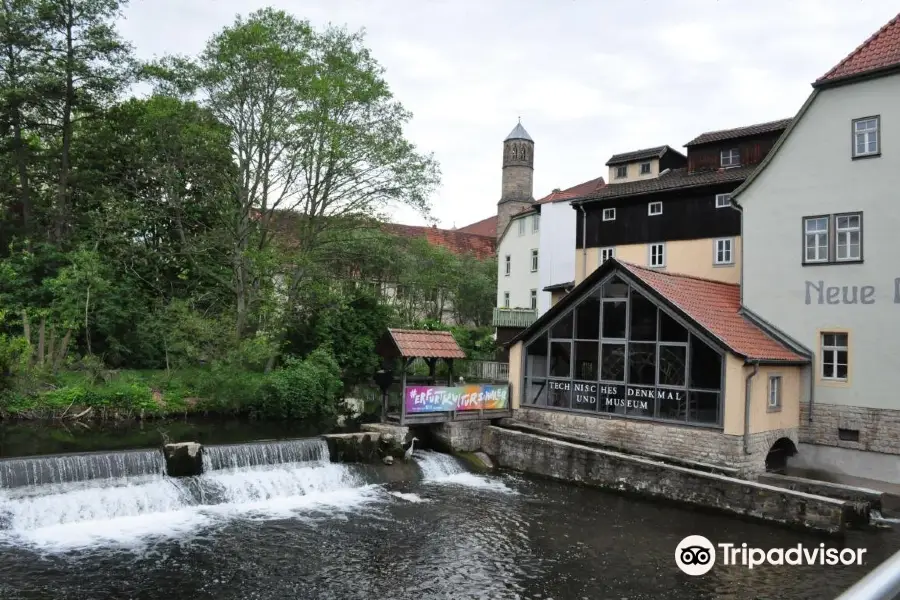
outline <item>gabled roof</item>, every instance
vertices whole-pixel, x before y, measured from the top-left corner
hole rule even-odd
[[[606,186],[605,180],[602,176],[560,191],[553,191],[548,195],[536,201],[536,204],[541,204],[565,201],[582,197],[586,195],[591,194]]]
[[[731,129],[707,132],[703,133],[684,145],[687,147],[703,144],[728,140],[757,135],[783,130],[790,125],[792,119],[783,119],[779,120]]]
[[[455,230],[461,233],[467,233],[484,236],[496,237],[497,231],[497,215],[492,216],[468,225]]]
[[[900,69],[900,13],[891,20],[859,46],[839,63],[813,83],[813,87],[818,87],[830,84],[859,78],[895,68]]]
[[[456,341],[451,332],[447,331],[434,331],[399,329],[388,328],[388,338],[393,344],[393,352],[386,352],[383,347],[381,353],[406,358],[457,358],[464,359],[466,355]]]
[[[757,166],[749,164],[748,166],[710,171],[689,172],[686,168],[673,169],[655,178],[635,181],[605,186],[595,192],[572,202],[578,204],[608,199],[649,194],[677,189],[684,189],[732,182],[739,183],[749,176]]]
[[[479,259],[485,259],[493,257],[496,252],[496,239],[492,236],[477,235],[456,230],[450,230],[424,226],[414,226],[388,223],[383,225],[384,231],[391,234],[411,238],[424,238],[433,245],[444,247],[454,253],[460,255],[470,254]]]
[[[549,285],[544,287],[542,291],[550,292],[562,290],[567,291],[572,290],[575,286],[575,281],[569,281],[561,283]]]
[[[521,120],[519,122],[505,139],[504,141],[514,140],[516,139],[525,140],[533,142],[533,140],[521,124]]]
[[[608,276],[617,273],[647,294],[668,307],[693,326],[703,332],[723,349],[747,360],[768,363],[806,364],[809,358],[798,353],[780,341],[774,332],[768,331],[742,314],[740,299],[740,286],[691,276],[650,270],[611,257],[529,327],[514,337],[507,345],[529,338],[556,319],[559,315],[581,300],[584,294],[591,290]]]
[[[653,158],[660,158],[668,151],[674,152],[685,159],[684,155],[667,145],[657,147],[644,149],[614,155],[606,162],[606,166],[610,166]]]

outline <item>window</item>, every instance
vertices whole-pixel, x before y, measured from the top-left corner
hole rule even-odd
[[[503,304],[504,308],[510,308],[510,292],[506,291],[508,292],[504,292],[503,297]]]
[[[720,166],[724,168],[740,166],[740,151],[736,148],[721,151],[720,156]]]
[[[530,292],[530,305],[532,310],[536,310],[537,308],[537,290],[533,288]]]
[[[733,264],[733,238],[724,238],[714,240],[715,245],[714,256],[714,265],[728,265]]]
[[[813,217],[804,219],[805,250],[804,257],[804,262],[828,262],[828,241],[829,217]]]
[[[716,198],[715,206],[718,210],[718,208],[725,208],[730,206],[731,194],[717,194],[715,198]]]
[[[649,265],[652,267],[665,267],[665,243],[658,243],[656,244],[651,244],[649,248]]]
[[[722,428],[723,355],[644,292],[643,287],[632,286],[614,274],[586,292],[525,343],[522,405],[608,417],[642,419]]]
[[[876,116],[853,120],[853,157],[873,156],[880,154],[879,125],[880,118]]]
[[[511,272],[511,256],[506,254],[505,259],[505,276],[510,276]]]
[[[627,176],[627,165],[623,166],[620,166],[616,167],[615,174],[615,178],[618,179],[626,178]]]
[[[822,378],[827,380],[840,381],[847,381],[848,377],[848,366],[849,342],[847,333],[821,333],[821,342],[822,354],[821,358],[822,368]]]
[[[661,215],[663,211],[662,202],[652,202],[648,204],[648,214],[651,216],[657,215]]]
[[[609,247],[605,248],[600,248],[600,263],[598,264],[602,264],[607,260],[615,256],[615,247]]]
[[[804,246],[803,251],[803,264],[832,264],[842,262],[858,262],[863,260],[863,217],[861,212],[809,217],[803,219]]]
[[[861,217],[858,213],[853,215],[837,215],[835,218],[836,242],[836,259],[839,261],[856,260],[860,260],[861,256]]]
[[[645,162],[640,164],[640,174],[642,175],[646,175],[651,173],[651,163],[649,162]]]
[[[518,235],[522,237],[525,233],[526,227],[525,219],[524,218],[520,218],[518,222]]]
[[[538,249],[531,249],[531,272],[538,272]]]
[[[532,231],[534,232],[538,232],[539,230],[540,220],[540,216],[539,214],[535,214],[532,218]]]
[[[607,208],[603,209],[602,216],[602,221],[612,221],[616,219],[616,208]]]
[[[769,376],[768,399],[768,404],[767,408],[769,411],[778,410],[781,408],[782,376],[778,375]]]

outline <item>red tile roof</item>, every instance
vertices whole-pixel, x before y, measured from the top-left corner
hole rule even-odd
[[[388,333],[402,356],[408,358],[414,357],[429,358],[466,358],[465,354],[456,341],[451,332],[447,331],[432,331],[397,329],[388,328]]]
[[[494,237],[497,235],[497,216],[496,215],[457,229],[458,232]]]
[[[592,194],[607,185],[602,176],[594,179],[560,191],[554,191],[550,194],[538,200],[537,204],[566,201]]]
[[[807,359],[791,350],[741,314],[740,286],[691,276],[648,269],[622,261],[618,261],[624,268],[694,320],[733,352],[750,360],[781,361],[807,361]]]
[[[384,224],[384,230],[394,235],[413,238],[425,238],[433,245],[443,247],[458,255],[470,254],[480,259],[492,258],[496,253],[496,239],[492,236],[478,235],[454,230],[440,229],[435,227],[394,224]]]
[[[880,70],[900,65],[900,13],[890,21],[813,84],[815,86],[827,83],[856,77]]]

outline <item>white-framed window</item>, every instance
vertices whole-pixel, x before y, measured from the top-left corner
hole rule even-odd
[[[733,238],[722,238],[714,240],[714,265],[728,265],[733,264],[733,244],[734,246]]]
[[[602,212],[602,221],[614,221],[616,218],[616,208],[605,208]]]
[[[539,231],[540,223],[540,216],[539,214],[535,214],[532,218],[532,232],[537,232]]]
[[[782,380],[782,376],[778,375],[773,375],[769,377],[768,390],[768,410],[777,410],[781,408]]]
[[[738,147],[720,151],[720,166],[725,168],[730,167],[735,167],[740,166],[740,152]]]
[[[618,179],[627,178],[627,164],[622,166],[617,166],[615,169],[615,178]]]
[[[845,332],[822,332],[821,337],[821,352],[822,378],[827,380],[842,381],[847,381],[849,366],[849,334]]]
[[[538,260],[538,249],[531,249],[531,272],[537,272],[539,263]]]
[[[880,153],[879,126],[880,116],[873,116],[853,120],[853,157],[859,157],[876,155]]]
[[[537,308],[537,304],[538,298],[536,289],[532,289],[530,292],[530,305],[532,310],[536,310]]]
[[[504,291],[503,298],[504,308],[510,308],[510,292],[506,291],[505,293]]]
[[[645,162],[640,164],[640,174],[642,175],[646,175],[651,173],[651,163],[649,162]]]
[[[520,236],[524,236],[526,229],[526,225],[525,221],[527,221],[523,218],[518,219],[518,235]]]
[[[827,215],[818,217],[806,217],[803,222],[804,234],[804,262],[809,263],[827,262],[829,258],[829,223],[830,219]]]
[[[511,272],[511,256],[509,255],[505,255],[504,264],[505,262],[505,270],[504,272],[505,276],[510,276]]]
[[[718,208],[726,208],[730,206],[731,194],[717,194],[715,198],[715,206],[718,210]]]
[[[650,244],[649,249],[649,267],[665,267],[665,243],[657,243],[655,244]]]
[[[657,215],[661,215],[663,211],[663,207],[662,202],[650,202],[648,205],[648,215],[653,216]]]
[[[611,258],[615,258],[615,247],[606,247],[600,249],[600,264],[602,264]]]
[[[861,214],[835,215],[835,225],[836,261],[842,261],[861,260],[861,243],[862,229]]]

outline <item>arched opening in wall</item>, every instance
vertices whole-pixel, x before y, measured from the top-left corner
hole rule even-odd
[[[782,473],[786,469],[788,458],[796,454],[797,449],[793,441],[788,438],[779,438],[771,447],[765,459],[765,468],[767,472],[775,472]]]

